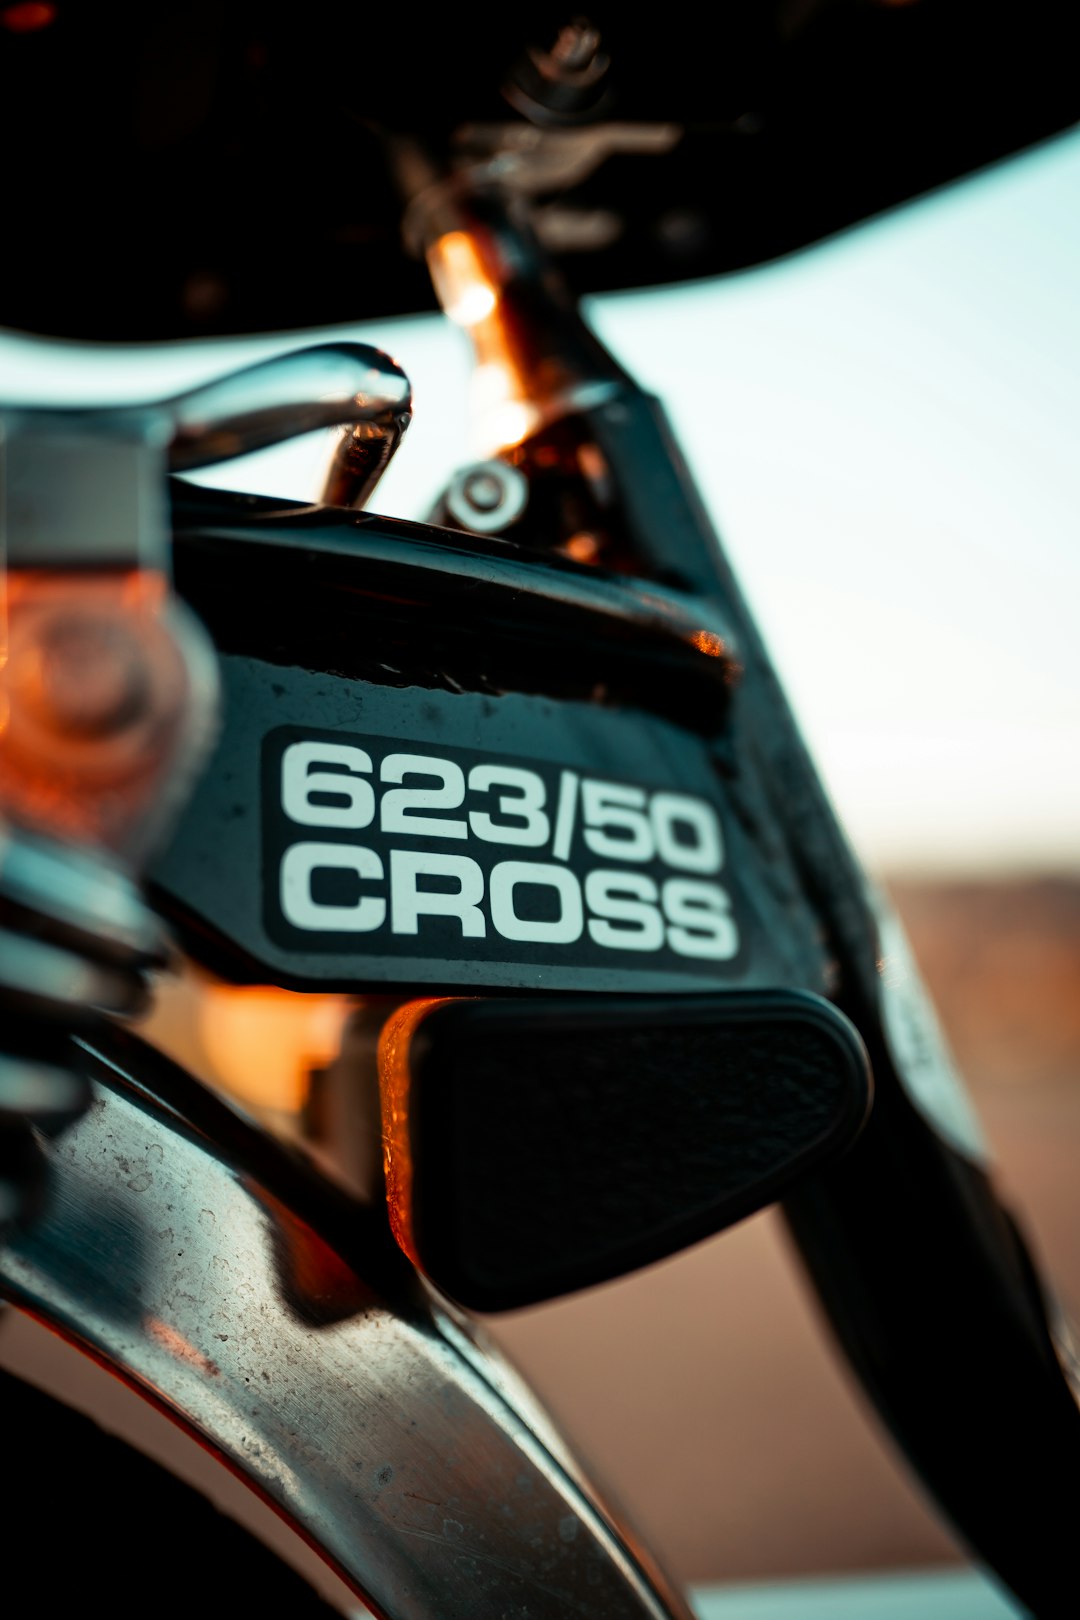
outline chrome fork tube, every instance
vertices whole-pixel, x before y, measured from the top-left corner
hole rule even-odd
[[[245,1478],[377,1613],[393,1620],[445,1620],[449,1615],[655,1620],[689,1613],[543,1437],[540,1426],[485,1354],[431,1304],[377,1223],[298,1168],[280,1149],[131,1036],[115,1032],[84,1049],[97,1103],[57,1144],[45,1208],[37,1218],[9,1228],[0,1244],[0,1293],[109,1365]]]

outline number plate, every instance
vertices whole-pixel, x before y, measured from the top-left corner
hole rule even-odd
[[[740,926],[725,877],[724,835],[717,807],[706,799],[659,784],[603,775],[526,757],[372,736],[317,732],[289,727],[271,733],[264,743],[264,925],[271,940],[291,952],[359,953],[477,962],[645,968],[726,976],[740,955]]]

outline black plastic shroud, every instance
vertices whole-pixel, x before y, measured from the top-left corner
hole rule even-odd
[[[197,5],[57,6],[47,27],[0,29],[0,140],[17,158],[5,170],[5,221],[18,248],[0,261],[0,325],[85,339],[134,340],[304,328],[433,309],[425,268],[402,249],[401,202],[383,146],[388,134],[421,139],[441,155],[485,149],[468,131],[502,125],[527,139],[530,124],[502,93],[530,46],[548,49],[574,9],[544,1],[521,6],[486,0],[459,7],[356,7],[345,0],[306,0],[302,13],[245,0],[213,0]],[[730,0],[660,20],[648,9],[589,4],[612,67],[595,115],[601,122],[673,128],[679,140],[659,150],[617,154],[538,197],[562,269],[577,293],[667,283],[742,269],[794,250],[1066,128],[1080,116],[1074,49],[1075,8],[1058,0],[926,0],[920,5],[871,4],[866,0]]]

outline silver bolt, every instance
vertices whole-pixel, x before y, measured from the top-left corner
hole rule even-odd
[[[447,490],[445,498],[447,508],[454,521],[462,527],[478,533],[494,533],[507,527],[519,518],[527,505],[529,491],[527,479],[520,470],[503,462],[493,460],[469,465],[456,473]]]

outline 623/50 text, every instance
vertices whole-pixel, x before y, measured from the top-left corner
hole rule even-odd
[[[388,935],[401,942],[420,936],[550,947],[667,955],[703,961],[729,961],[739,951],[739,934],[728,893],[717,879],[725,861],[721,825],[715,808],[702,797],[589,776],[564,768],[531,768],[520,762],[393,750],[375,758],[371,741],[292,740],[280,754],[280,809],[291,833],[278,865],[277,898],[283,922],[306,935]]]

